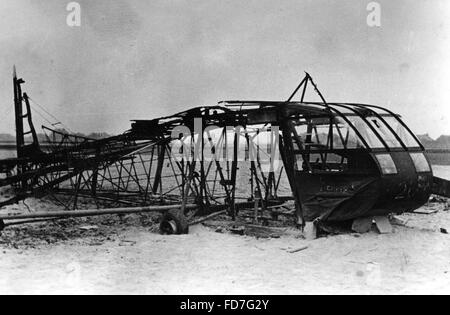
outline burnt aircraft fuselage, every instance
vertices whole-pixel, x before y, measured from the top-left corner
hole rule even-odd
[[[267,122],[280,125],[281,135],[280,150],[294,196],[299,205],[299,217],[307,222],[319,219],[325,221],[341,221],[364,217],[412,211],[426,203],[432,191],[433,174],[423,146],[398,115],[378,106],[336,103],[310,103],[242,102],[241,105],[259,105],[260,109],[248,113],[248,123],[257,123]],[[234,100],[233,105],[240,104]]]
[[[0,207],[34,196],[51,195],[68,209],[79,209],[78,197],[93,198],[99,208],[100,201],[115,206],[143,206],[159,204],[180,204],[183,212],[187,203],[195,203],[202,215],[227,209],[234,219],[240,207],[253,207],[259,203],[265,209],[272,201],[279,204],[286,200],[277,196],[281,175],[285,171],[295,201],[298,223],[317,221],[346,221],[352,219],[412,211],[426,203],[433,189],[433,174],[423,146],[397,114],[378,106],[346,103],[330,103],[325,100],[308,74],[288,101],[228,101],[216,106],[194,108],[171,116],[148,120],[136,120],[125,134],[100,140],[70,135],[44,127],[50,147],[41,147],[32,122],[29,98],[21,89],[23,81],[14,76],[16,119],[17,157],[0,161],[0,172],[5,174],[0,180],[0,186],[14,186],[18,192],[13,198],[0,202]],[[249,163],[249,184],[238,176],[239,134],[228,138],[226,129],[241,126],[258,134],[260,125],[268,128],[277,145],[283,168],[277,175],[274,170],[264,171],[259,160]],[[201,138],[201,153],[209,144],[218,156],[220,148],[232,147],[233,161],[199,161],[189,158],[181,160],[174,159],[173,144],[180,139],[173,137],[173,130],[182,126],[190,138]],[[309,81],[322,99],[320,103],[302,101]],[[213,126],[221,130],[219,139],[213,144],[207,129]],[[238,182],[244,182],[246,196],[237,196]],[[303,85],[301,102],[290,101]],[[246,150],[259,145],[251,144],[247,134],[246,139]],[[28,123],[30,132],[24,133],[23,123]],[[237,203],[240,198],[247,201]]]
[[[308,221],[319,218],[331,221],[349,220],[359,217],[385,215],[391,213],[412,211],[427,202],[432,190],[433,176],[430,165],[424,153],[424,149],[418,140],[397,115],[382,108],[365,105],[336,103],[327,105],[311,104],[310,106],[323,107],[328,115],[290,115],[291,121],[290,126],[296,147],[295,184],[303,211],[304,219]]]

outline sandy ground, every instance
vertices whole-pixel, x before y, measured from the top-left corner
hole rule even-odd
[[[367,234],[347,234],[322,238],[312,241],[301,239],[292,234],[273,239],[265,239],[218,232],[213,228],[201,225],[193,227],[189,235],[177,236],[163,236],[156,233],[154,217],[139,216],[115,217],[63,221],[58,223],[43,223],[7,228],[0,238],[0,294],[7,294],[238,294],[357,294],[427,294],[450,293],[450,236],[440,232],[440,228],[450,228],[450,212],[444,204],[430,204],[427,208],[438,208],[440,212],[428,215],[407,214],[400,217],[408,226],[395,226],[395,234],[381,235],[374,231]],[[294,253],[289,252],[308,245],[306,250]]]

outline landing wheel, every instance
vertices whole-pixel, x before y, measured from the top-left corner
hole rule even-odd
[[[0,220],[0,234],[1,236],[1,232],[4,230],[5,226],[4,221],[2,220]]]
[[[179,210],[171,210],[164,215],[160,224],[160,233],[164,235],[174,235],[188,234],[189,230],[189,225],[187,219],[183,213]]]

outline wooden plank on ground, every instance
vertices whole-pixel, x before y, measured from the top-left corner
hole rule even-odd
[[[263,226],[255,225],[251,224],[247,224],[246,226],[245,224],[245,230],[244,234],[250,236],[252,236],[262,238],[277,238],[281,237],[285,233],[287,229],[286,228],[282,228]]]
[[[376,226],[380,234],[388,234],[393,233],[393,227],[390,222],[388,218],[385,216],[378,216],[374,218]]]
[[[424,214],[428,215],[430,214],[437,213],[438,211],[438,209],[428,209],[420,208],[416,210],[415,209],[414,213],[419,214]]]
[[[445,197],[450,198],[450,181],[437,177],[433,177],[433,188],[432,193],[437,195]]]

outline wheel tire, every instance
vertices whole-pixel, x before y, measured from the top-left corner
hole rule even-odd
[[[164,235],[174,235],[188,234],[189,230],[189,225],[187,219],[184,215],[180,210],[170,210],[164,215],[160,224],[160,233]]]
[[[1,232],[4,230],[5,226],[4,221],[2,220],[0,220],[0,234],[1,236]]]

